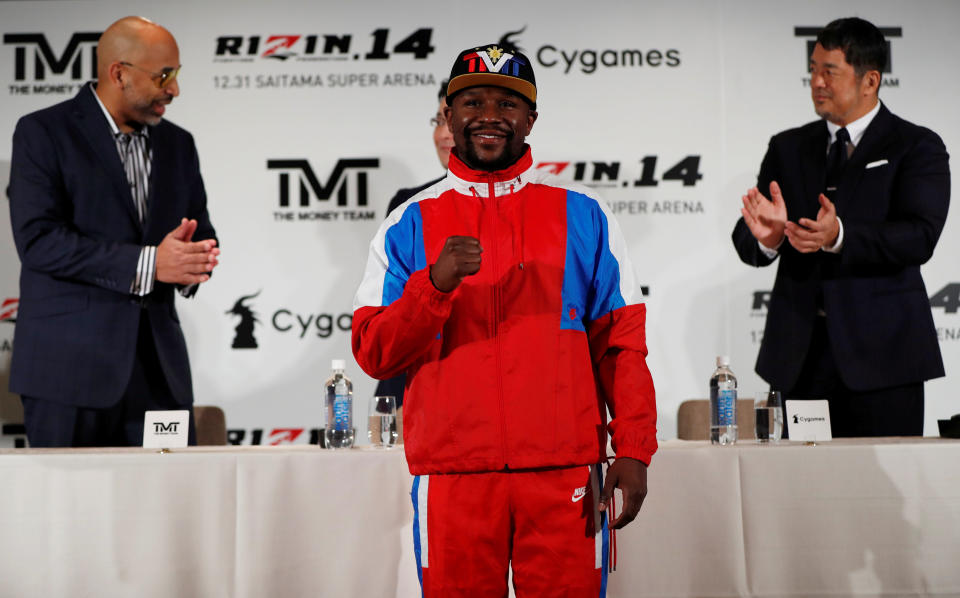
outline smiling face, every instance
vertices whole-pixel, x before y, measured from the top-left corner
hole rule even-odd
[[[537,115],[523,97],[506,88],[490,86],[466,88],[454,95],[451,105],[445,108],[444,114],[453,137],[458,156],[471,168],[490,172],[504,169],[518,160],[524,153],[526,136],[530,134]]]
[[[842,49],[827,50],[817,43],[810,59],[811,95],[817,115],[840,126],[845,126],[868,113],[876,105],[880,74],[875,70],[866,71],[862,76],[858,76],[853,66],[847,62]]]
[[[159,124],[165,112],[165,108],[179,93],[179,86],[175,77],[161,88],[157,86],[160,79],[159,74],[180,67],[178,47],[174,39],[164,30],[158,28],[144,33],[143,44],[132,52],[133,56],[127,60],[132,66],[123,65],[122,108],[126,122],[153,125]]]
[[[127,133],[144,125],[157,125],[161,121],[167,106],[179,93],[179,85],[176,75],[180,66],[179,50],[174,38],[168,30],[142,17],[125,17],[110,25],[101,36],[97,48],[98,79],[96,93],[121,131]]]

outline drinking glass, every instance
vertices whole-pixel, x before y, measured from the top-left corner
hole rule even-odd
[[[755,434],[757,442],[763,443],[780,441],[782,436],[783,422],[781,391],[764,391],[757,393],[754,406],[755,410]]]
[[[398,438],[396,416],[396,400],[394,396],[384,395],[382,396],[375,396],[370,399],[368,414],[368,435],[371,445],[380,448],[389,448],[395,446]]]

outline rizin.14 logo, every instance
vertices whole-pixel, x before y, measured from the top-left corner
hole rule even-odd
[[[255,446],[266,445],[274,446],[296,444],[309,444],[325,447],[325,437],[321,428],[276,428],[268,429],[260,428],[246,429],[227,429],[227,442],[231,445],[251,445]]]
[[[944,319],[937,318],[938,322],[949,321],[960,312],[960,283],[953,282],[948,284],[933,294],[930,298],[931,307],[935,310],[943,309]],[[937,326],[936,329],[938,338],[941,343],[949,341],[960,341],[960,326]]]
[[[538,163],[536,167],[596,189],[610,189],[609,197],[605,197],[613,213],[619,215],[672,214],[703,214],[705,210],[701,200],[686,193],[679,198],[665,199],[637,199],[634,194],[626,198],[614,191],[620,189],[657,188],[662,181],[670,185],[678,185],[672,189],[694,188],[703,178],[700,168],[701,156],[692,153],[660,172],[658,155],[648,155],[637,161],[547,161]]]
[[[227,35],[216,38],[215,62],[251,62],[255,60],[279,61],[296,60],[303,61],[388,60],[392,54],[410,56],[417,60],[427,59],[435,49],[431,44],[432,28],[419,28],[391,45],[391,40],[396,38],[388,28],[378,28],[371,33],[372,40],[364,45],[352,33],[322,34],[276,34],[241,36]]]
[[[942,308],[946,314],[956,314],[960,308],[960,283],[949,283],[930,297],[931,306],[935,308]]]
[[[0,322],[15,323],[19,304],[19,298],[5,298],[0,304]]]
[[[930,307],[935,311],[942,309],[945,316],[954,315],[960,312],[960,283],[949,283],[929,297]],[[771,300],[772,292],[768,290],[756,290],[752,293],[750,317],[766,318]],[[941,342],[960,340],[960,327],[937,326],[936,330],[938,338]],[[763,337],[763,328],[749,330],[752,344],[759,344]]]
[[[15,324],[19,303],[18,298],[5,298],[0,304],[0,323],[4,323]],[[0,338],[0,353],[8,353],[12,351],[13,347],[13,340],[6,338]]]

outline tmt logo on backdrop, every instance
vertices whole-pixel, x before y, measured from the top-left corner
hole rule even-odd
[[[886,87],[899,87],[899,79],[895,77],[889,77],[885,75],[892,73],[892,47],[890,39],[902,37],[902,27],[877,27],[886,38],[887,54],[887,63],[881,71],[883,75],[881,82],[881,86]],[[809,66],[809,59],[812,54],[816,44],[816,37],[824,27],[796,26],[794,29],[794,36],[799,37],[806,38],[806,50],[804,66],[806,70]],[[809,87],[811,79],[807,76],[802,79],[804,87]]]
[[[278,170],[279,190],[279,198],[278,203],[281,210],[274,212],[274,220],[279,221],[312,220],[373,220],[376,216],[375,211],[345,209],[351,204],[361,208],[368,206],[368,174],[370,170],[379,168],[379,158],[360,158],[356,159],[339,159],[328,176],[325,184],[321,182],[309,161],[305,159],[274,159],[266,161],[268,170]],[[333,196],[338,210],[310,211],[313,199],[329,206]],[[291,206],[291,176],[297,177],[297,189],[296,206]]]
[[[101,32],[74,32],[62,52],[58,55],[51,46],[45,34],[41,33],[8,33],[3,36],[3,45],[13,47],[14,81],[8,88],[11,95],[48,94],[65,94],[75,92],[84,81],[96,78],[97,70],[96,44],[100,37]],[[60,75],[49,81],[47,75]]]

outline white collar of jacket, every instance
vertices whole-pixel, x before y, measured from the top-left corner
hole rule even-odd
[[[503,170],[491,172],[475,170],[470,168],[461,160],[457,156],[455,151],[451,152],[448,167],[447,179],[455,191],[462,194],[483,197],[490,197],[492,188],[492,196],[497,197],[517,192],[530,182],[533,166],[531,150],[528,145],[523,155],[514,164]]]

